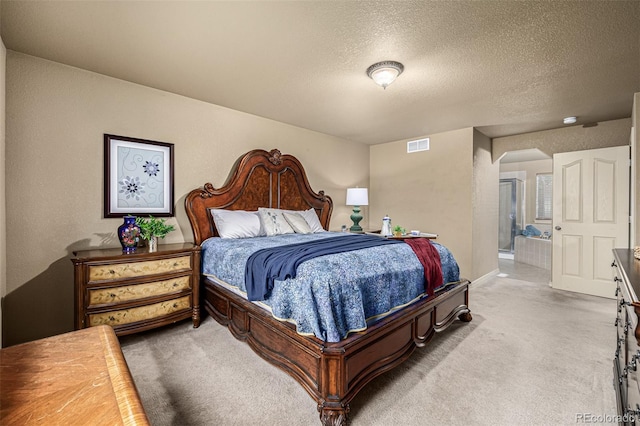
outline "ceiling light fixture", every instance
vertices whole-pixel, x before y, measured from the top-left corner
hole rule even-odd
[[[563,123],[566,124],[572,124],[576,123],[577,119],[577,117],[573,116],[569,117],[565,117],[563,120]]]
[[[369,66],[366,72],[369,77],[374,80],[374,82],[385,89],[389,85],[404,71],[404,67],[401,63],[394,61],[382,61]]]

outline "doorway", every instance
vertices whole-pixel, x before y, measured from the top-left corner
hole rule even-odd
[[[614,147],[554,154],[553,191],[553,219],[554,231],[552,257],[552,284],[554,288],[606,297],[615,298],[615,283],[611,266],[613,248],[629,248],[629,187],[630,155],[628,146]]]
[[[515,178],[500,179],[499,186],[499,254],[508,256],[501,256],[510,258],[514,252],[514,244],[516,235],[520,234],[524,226],[523,201],[524,185],[523,181]]]

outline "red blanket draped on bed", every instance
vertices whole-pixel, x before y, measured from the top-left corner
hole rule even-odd
[[[431,297],[434,293],[436,288],[443,284],[443,277],[440,256],[434,245],[427,238],[408,238],[403,240],[412,248],[422,265],[423,265],[425,278],[425,291]]]

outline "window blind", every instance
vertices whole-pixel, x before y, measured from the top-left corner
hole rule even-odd
[[[549,174],[536,174],[536,220],[552,220],[552,191],[553,185],[552,174],[548,173]]]

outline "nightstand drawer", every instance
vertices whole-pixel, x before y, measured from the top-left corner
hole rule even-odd
[[[172,279],[159,281],[148,283],[96,289],[88,289],[88,303],[87,308],[93,307],[97,305],[106,305],[132,301],[157,296],[178,292],[183,290],[187,290],[191,288],[191,276],[183,276]]]
[[[189,255],[180,257],[147,261],[124,263],[119,263],[104,265],[91,265],[89,268],[89,282],[96,282],[120,279],[179,271],[191,269],[191,259]]]
[[[190,295],[179,298],[139,307],[111,311],[103,313],[93,314],[89,314],[89,326],[107,325],[116,326],[144,320],[148,320],[165,316],[183,310],[189,309],[191,306]]]

